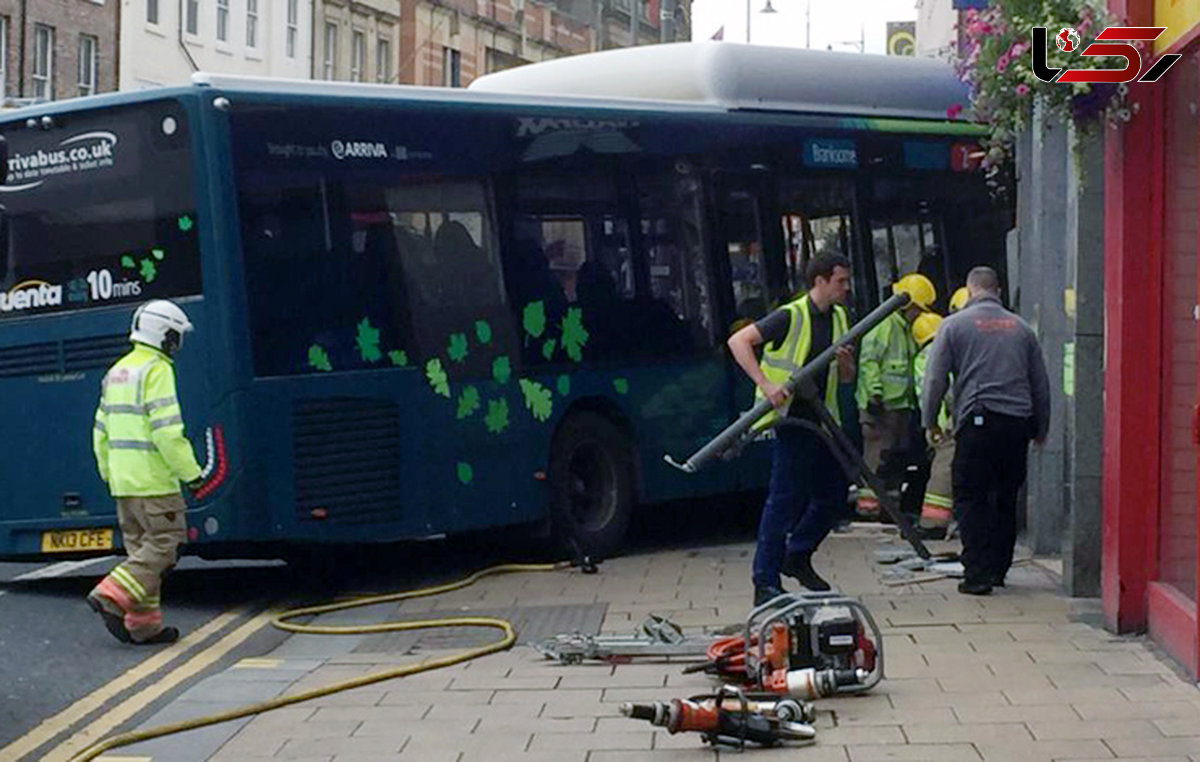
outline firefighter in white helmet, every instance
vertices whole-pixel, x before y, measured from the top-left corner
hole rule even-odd
[[[162,574],[176,563],[178,546],[186,540],[185,507],[179,484],[195,489],[202,483],[202,470],[185,435],[172,358],[182,346],[184,335],[194,329],[185,312],[169,300],[152,300],[135,311],[129,335],[134,348],[114,364],[103,378],[100,403],[94,419],[93,447],[99,473],[115,500],[127,560],[115,568],[87,595],[88,604],[102,617],[109,632],[123,642],[140,644],[171,643],[179,637],[178,629],[164,626],[159,597]]]

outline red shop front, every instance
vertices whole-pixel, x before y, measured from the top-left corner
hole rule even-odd
[[[1196,677],[1200,677],[1200,541],[1197,478],[1200,446],[1200,176],[1200,5],[1159,0],[1114,0],[1109,9],[1129,26],[1167,26],[1153,49],[1155,57],[1176,52],[1184,56],[1154,85],[1131,85],[1128,99],[1137,105],[1128,122],[1105,135],[1105,416],[1102,596],[1107,625],[1120,632],[1145,630]]]

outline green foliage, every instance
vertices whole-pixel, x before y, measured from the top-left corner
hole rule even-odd
[[[157,268],[153,260],[149,258],[145,258],[141,260],[140,273],[146,283],[151,283],[157,278]]]
[[[464,485],[470,484],[473,480],[473,468],[469,463],[463,462],[458,462],[456,468],[458,480]]]
[[[969,87],[972,120],[988,123],[990,134],[984,141],[986,150],[983,165],[991,181],[1010,159],[1015,139],[1031,122],[1035,97],[1046,112],[1057,115],[1063,122],[1074,119],[1079,127],[1094,128],[1094,117],[1108,110],[1111,116],[1120,112],[1120,96],[1109,85],[1044,83],[1032,71],[1032,27],[1039,26],[1047,28],[1047,65],[1052,68],[1120,68],[1120,62],[1109,57],[1083,59],[1077,54],[1092,41],[1091,35],[1114,23],[1109,19],[1102,0],[995,0],[985,9],[962,13],[960,59],[956,62],[960,77]],[[1072,52],[1061,52],[1054,39],[1063,28],[1075,29],[1079,36],[1078,45]],[[955,118],[962,106],[953,106],[946,115]]]
[[[544,303],[539,300],[528,304],[524,307],[523,314],[523,323],[524,329],[531,338],[539,338],[544,334],[546,325],[546,319]]]
[[[387,355],[393,366],[400,367],[406,366],[408,363],[408,358],[407,353],[403,350],[392,350],[387,353]]]
[[[550,360],[552,358],[556,345],[556,340],[551,338],[546,340],[543,344],[541,352],[543,356],[546,360]]]
[[[448,357],[453,361],[457,363],[462,363],[468,354],[468,342],[465,333],[455,333],[450,336],[447,352]]]
[[[472,386],[467,386],[462,391],[458,399],[457,406],[457,419],[461,420],[472,415],[480,406],[480,396],[476,387]]]
[[[629,384],[627,378],[615,378],[612,382],[615,391],[619,394],[624,395],[628,393],[629,389]]]
[[[326,350],[318,344],[312,344],[308,350],[308,362],[309,366],[317,370],[328,372],[333,370]]]
[[[485,424],[488,431],[494,434],[498,434],[505,430],[509,424],[509,412],[507,400],[503,398],[493,400],[489,400],[487,413],[485,417]]]
[[[580,362],[582,358],[582,349],[588,342],[589,334],[583,324],[582,315],[582,310],[576,307],[570,307],[561,322],[562,336],[562,344],[569,357],[576,362]]]
[[[426,376],[431,387],[435,393],[448,399],[451,397],[448,379],[441,362],[439,358],[433,358],[426,363],[425,370]]]
[[[492,366],[492,374],[495,381],[501,384],[507,383],[511,376],[511,365],[508,356],[501,356],[494,360]]]
[[[138,266],[133,256],[126,254],[121,257],[121,265],[123,268],[134,269]]]
[[[474,326],[477,340],[482,345],[490,345],[492,337],[492,330],[490,324],[484,320],[480,320],[475,322]]]
[[[363,318],[357,325],[356,345],[361,358],[367,362],[376,362],[383,358],[379,348],[380,336],[379,330],[372,326],[368,318]]]
[[[558,392],[562,396],[566,396],[570,394],[571,385],[569,376],[565,374],[558,376],[556,383]]]
[[[543,422],[550,418],[553,411],[553,401],[551,391],[539,383],[525,379],[520,379],[519,384],[524,398],[525,406],[529,409],[536,420]]]

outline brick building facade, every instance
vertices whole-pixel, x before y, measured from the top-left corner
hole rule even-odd
[[[116,90],[118,72],[117,55],[119,0],[0,0],[0,81],[5,103],[15,105],[30,100],[52,100]]]

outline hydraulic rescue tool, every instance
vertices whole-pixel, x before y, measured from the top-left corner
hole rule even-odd
[[[761,699],[735,686],[723,686],[716,694],[648,703],[623,703],[620,708],[622,714],[633,719],[647,720],[653,725],[664,727],[672,734],[683,732],[699,732],[706,743],[743,747],[747,741],[766,746],[773,746],[787,741],[811,742],[817,733],[811,723],[815,717],[814,708],[801,702],[773,697]]]
[[[856,693],[872,689],[883,677],[882,635],[869,610],[858,601],[837,593],[786,593],[751,611],[742,635],[714,639],[710,636],[688,635],[668,620],[653,616],[643,624],[641,633],[627,636],[562,634],[534,646],[545,657],[574,665],[590,659],[622,664],[637,658],[701,658],[705,660],[684,668],[685,673],[703,671],[723,679],[738,681],[766,693],[810,700],[840,693]]]
[[[879,476],[868,467],[857,449],[824,405],[817,382],[827,371],[839,348],[852,345],[894,312],[906,307],[911,300],[907,293],[899,293],[892,296],[855,324],[840,338],[794,373],[784,385],[793,396],[792,406],[801,405],[814,416],[816,423],[793,417],[781,417],[771,426],[798,426],[811,430],[823,439],[851,481],[874,490],[883,509],[897,525],[902,536],[922,559],[930,559],[931,555],[909,517],[901,511],[898,501]],[[694,473],[719,459],[731,459],[762,432],[753,426],[772,409],[771,401],[762,399],[681,464],[667,454],[663,460],[686,473]]]

